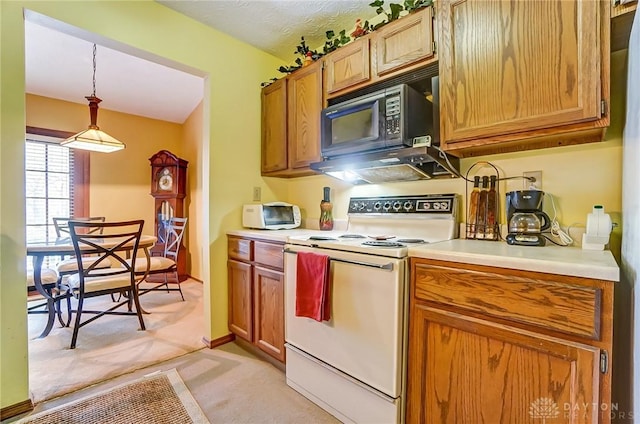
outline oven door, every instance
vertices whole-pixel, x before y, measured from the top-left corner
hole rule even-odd
[[[287,343],[345,374],[393,398],[401,396],[403,388],[403,362],[406,337],[407,306],[406,259],[398,259],[309,247],[285,245],[285,338]],[[312,252],[330,255],[330,274],[332,281],[331,306],[331,321],[318,322],[309,318],[295,316],[296,268],[296,251]]]

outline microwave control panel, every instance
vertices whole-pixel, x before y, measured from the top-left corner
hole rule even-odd
[[[395,94],[397,95],[390,96],[385,99],[385,131],[387,135],[399,135],[401,130],[401,118],[400,120],[401,112],[401,98],[400,94]]]

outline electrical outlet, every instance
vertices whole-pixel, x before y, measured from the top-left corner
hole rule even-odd
[[[527,190],[532,189],[538,190],[542,190],[542,171],[528,171],[523,173],[523,177],[534,178],[536,181],[531,181],[526,178],[523,179],[523,189]]]
[[[257,201],[255,202],[261,201],[261,187],[253,187],[253,201]]]

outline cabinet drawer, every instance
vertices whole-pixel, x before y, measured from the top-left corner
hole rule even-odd
[[[456,307],[510,321],[596,340],[600,339],[601,288],[578,284],[577,278],[528,273],[522,271],[506,270],[504,274],[499,271],[491,272],[473,268],[463,269],[418,263],[414,268],[414,297],[418,299]]]
[[[228,258],[233,259],[248,261],[252,261],[252,249],[253,241],[232,237],[228,237]]]
[[[283,244],[268,243],[256,241],[254,249],[254,259],[256,263],[283,270],[284,265]]]

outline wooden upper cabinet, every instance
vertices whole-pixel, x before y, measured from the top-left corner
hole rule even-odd
[[[321,160],[320,141],[320,115],[323,105],[322,78],[322,61],[318,61],[308,66],[297,70],[288,77],[288,138],[289,160],[288,165],[290,169],[307,168],[310,164]]]
[[[437,2],[440,31],[439,51],[441,107],[441,138],[447,150],[456,149],[455,143],[463,141],[499,136],[506,140],[515,133],[595,121],[601,118],[602,79],[608,72],[608,34],[601,23],[605,2],[569,0],[527,1],[475,1],[443,0]],[[606,34],[606,50],[600,43]],[[606,60],[606,72],[602,72],[602,60]]]
[[[339,49],[332,54],[327,56],[325,61],[326,83],[326,93],[332,93],[359,83],[365,82],[370,80],[370,57],[369,44],[370,40],[367,38],[361,38]]]
[[[376,74],[380,76],[434,56],[433,17],[433,8],[429,7],[423,10],[404,17],[383,27],[374,33],[374,41],[376,48]]]
[[[287,79],[281,79],[264,88],[261,95],[262,99],[262,121],[261,156],[261,173],[267,173],[277,171],[286,170],[288,165],[287,158]]]
[[[407,423],[525,423],[548,419],[548,423],[599,423],[601,401],[598,384],[600,351],[597,347],[527,332],[450,312],[419,305],[413,311],[410,340],[413,345],[409,352]],[[580,411],[574,416],[567,414],[566,405],[580,405]]]

